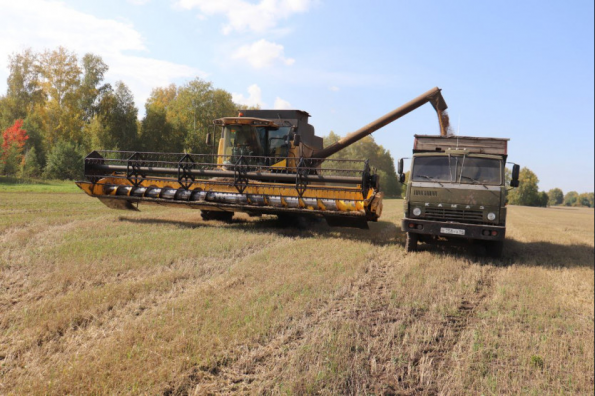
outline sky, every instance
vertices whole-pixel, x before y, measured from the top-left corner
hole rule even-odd
[[[230,92],[237,103],[280,109],[294,108],[309,112],[318,135],[325,136],[331,131],[344,136],[438,85],[448,105],[452,125],[457,135],[510,138],[508,160],[534,170],[540,180],[540,190],[562,187],[563,191],[594,191],[594,1],[587,0],[561,1],[441,1],[367,0],[112,0],[92,1],[0,0],[0,94],[6,92],[8,56],[30,47],[37,52],[62,46],[81,55],[90,52],[101,56],[110,67],[105,79],[109,82],[123,81],[131,88],[142,117],[145,102],[153,88],[184,83],[198,77]],[[395,160],[411,156],[414,134],[439,134],[438,120],[429,104],[374,133],[376,141],[390,151]]]

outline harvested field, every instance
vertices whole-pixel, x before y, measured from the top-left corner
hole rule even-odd
[[[367,230],[332,229],[321,223],[305,231],[281,227],[273,218],[253,219],[241,214],[232,224],[202,221],[198,211],[145,206],[140,213],[113,211],[81,193],[43,193],[40,187],[24,193],[0,188],[0,394],[65,394],[95,393],[202,394],[259,393],[272,394],[411,394],[594,393],[594,212],[590,209],[509,207],[508,239],[502,261],[483,258],[481,249],[427,247],[417,254],[405,254],[400,224],[402,200],[387,201],[382,220]]]

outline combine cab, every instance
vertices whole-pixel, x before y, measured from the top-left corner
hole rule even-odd
[[[254,216],[265,214],[277,215],[281,218],[302,216],[325,218],[329,225],[368,228],[368,221],[377,221],[382,211],[382,195],[376,174],[367,161],[351,160],[329,160],[328,157],[428,102],[432,103],[440,117],[446,108],[439,89],[435,88],[421,96],[328,147],[323,149],[322,138],[315,136],[314,129],[308,122],[309,113],[299,111],[256,110],[243,112],[242,116],[217,119],[213,124],[221,130],[217,154],[177,154],[110,151],[94,151],[85,158],[85,180],[76,184],[89,195],[97,198],[110,208],[136,210],[139,203],[185,206],[201,210],[204,219],[231,220],[235,212],[245,212]],[[211,144],[212,135],[208,134],[206,143]]]

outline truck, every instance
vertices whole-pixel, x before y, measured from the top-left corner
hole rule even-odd
[[[418,243],[435,244],[443,243],[450,244],[465,242],[484,244],[487,255],[496,258],[501,257],[506,233],[507,201],[508,190],[519,186],[519,165],[513,164],[509,186],[506,182],[506,166],[509,139],[459,136],[449,136],[442,134],[437,136],[429,135],[414,135],[413,154],[404,203],[404,215],[401,225],[402,231],[406,233],[406,252],[418,251]],[[397,173],[401,183],[405,182],[404,158],[399,160]]]

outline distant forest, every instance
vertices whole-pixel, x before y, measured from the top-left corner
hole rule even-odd
[[[145,115],[140,121],[132,92],[124,82],[119,81],[112,85],[105,82],[104,77],[109,68],[100,56],[89,53],[80,58],[73,52],[60,48],[37,53],[29,49],[9,56],[9,76],[7,80],[7,91],[0,100],[0,175],[22,178],[77,179],[82,177],[84,157],[93,150],[114,150],[207,153],[206,135],[214,119],[236,115],[241,106],[233,102],[231,94],[198,78],[179,86],[174,84],[164,87],[155,87],[145,105]],[[381,187],[387,197],[396,197],[401,195],[401,185],[397,182],[394,161],[389,152],[369,137],[336,156],[341,158],[370,159],[371,166],[377,168],[381,176]],[[324,140],[328,143],[336,141],[339,137],[332,133]]]

